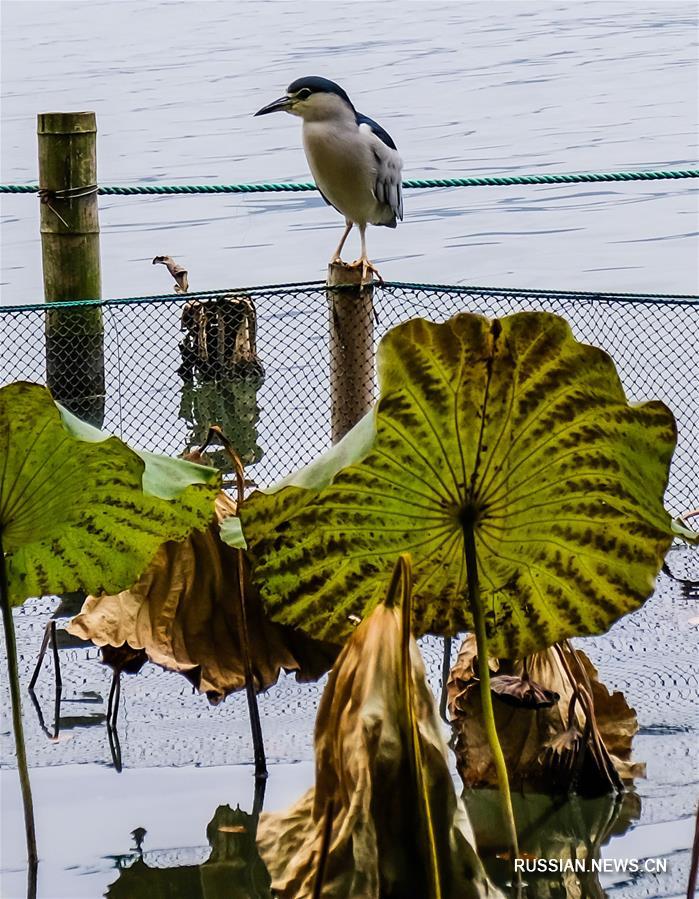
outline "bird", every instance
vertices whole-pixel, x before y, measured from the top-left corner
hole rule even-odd
[[[255,117],[282,111],[303,118],[302,133],[304,151],[316,184],[325,202],[345,217],[345,230],[329,264],[342,263],[341,252],[353,226],[357,225],[361,240],[361,257],[348,265],[355,267],[361,266],[361,280],[364,284],[372,273],[382,280],[379,272],[367,257],[366,230],[368,224],[395,228],[403,216],[402,181],[402,161],[392,137],[376,121],[358,112],[344,89],[328,78],[307,75],[292,82],[284,95],[256,112]]]

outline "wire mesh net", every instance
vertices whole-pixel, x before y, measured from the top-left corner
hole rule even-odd
[[[566,317],[578,338],[606,349],[614,359],[630,401],[661,399],[677,418],[679,437],[666,499],[669,511],[676,514],[696,505],[699,494],[698,454],[699,405],[695,367],[699,311],[698,299],[393,284],[374,286],[368,311],[352,304],[341,290],[330,295],[323,283],[200,293],[195,295],[108,301],[95,305],[0,307],[0,382],[24,380],[48,384],[63,404],[138,448],[176,455],[203,443],[210,424],[218,423],[238,450],[252,483],[265,486],[314,459],[343,430],[343,420],[357,415],[377,389],[367,356],[389,328],[416,315],[439,322],[462,310],[497,316],[528,309],[547,310]],[[331,387],[337,379],[350,379],[340,400]]]

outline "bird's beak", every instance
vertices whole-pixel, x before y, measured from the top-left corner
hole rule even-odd
[[[288,111],[291,107],[293,102],[291,98],[285,95],[265,106],[255,113],[254,116],[260,116],[279,111]]]

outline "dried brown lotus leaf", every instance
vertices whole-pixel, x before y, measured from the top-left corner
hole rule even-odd
[[[584,795],[599,795],[610,790],[609,780],[589,749],[591,738],[586,732],[586,719],[578,702],[573,706],[573,718],[569,720],[573,691],[556,650],[551,648],[527,657],[527,675],[531,681],[559,697],[551,706],[535,709],[499,703],[494,706],[496,723],[513,790],[524,788],[544,792],[566,792],[576,781],[576,790]],[[496,786],[497,778],[482,720],[480,698],[477,686],[477,662],[475,638],[469,634],[462,646],[448,682],[449,709],[454,733],[453,740],[459,772],[467,787]],[[638,729],[636,715],[620,692],[611,693],[599,680],[597,671],[584,653],[575,651],[583,670],[575,672],[590,693],[600,739],[621,781],[628,784],[644,773],[644,765],[631,762],[631,740]],[[521,680],[525,670],[521,660],[495,662],[490,660],[491,667],[499,663],[499,677],[508,676]],[[587,749],[581,759],[580,752],[584,745]]]
[[[167,542],[160,547],[152,563],[133,587],[116,595],[88,596],[80,613],[68,625],[68,632],[101,646],[121,647],[126,643],[133,649],[144,649],[150,660],[168,670],[182,673],[215,704],[245,684],[241,642],[241,629],[236,550],[223,543],[219,535],[218,523],[235,512],[235,504],[222,492],[216,499],[216,520],[204,531],[195,531],[183,543]],[[338,649],[329,644],[310,639],[297,630],[270,622],[264,613],[256,591],[249,583],[246,588],[246,613],[254,680],[258,691],[276,683],[281,669],[296,672],[299,679],[316,679],[332,665]]]
[[[566,730],[556,735],[545,745],[539,758],[542,767],[548,771],[551,785],[550,793],[567,792],[576,772],[578,763],[581,758],[585,738],[575,722]]]
[[[113,669],[115,673],[137,674],[148,660],[146,653],[143,649],[133,649],[127,642],[120,646],[103,645],[101,649],[102,662],[106,665]]]
[[[559,698],[559,694],[540,685],[526,678],[513,675],[502,674],[491,677],[490,686],[491,690],[499,700],[513,706],[527,709],[548,708],[555,704]]]
[[[398,611],[381,604],[358,626],[341,653],[329,679],[319,707],[315,731],[316,785],[288,811],[261,816],[257,845],[272,875],[273,890],[282,899],[311,899],[327,825],[326,816],[331,809],[330,831],[322,885],[322,899],[412,899],[437,895],[444,899],[501,896],[487,879],[474,848],[473,832],[463,803],[455,794],[440,723],[416,642],[410,637],[409,653],[412,688],[412,713],[406,710],[401,661],[401,619]],[[427,881],[430,858],[438,860],[441,890],[436,894]],[[421,809],[429,809],[434,852],[428,848]]]

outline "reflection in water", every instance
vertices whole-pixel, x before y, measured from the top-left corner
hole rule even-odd
[[[620,796],[609,795],[594,799],[583,799],[574,795],[564,799],[541,794],[513,794],[512,799],[519,837],[520,855],[532,864],[537,859],[586,860],[585,871],[567,871],[525,872],[523,899],[579,899],[604,899],[605,894],[599,880],[599,873],[590,870],[592,862],[600,859],[601,850],[611,837],[623,835],[640,815],[641,803],[637,793],[628,792]],[[504,890],[512,881],[512,866],[507,857],[498,794],[496,790],[465,790],[464,796],[484,866],[492,880]]]
[[[62,699],[60,690],[57,690],[54,695],[53,710],[53,727],[49,728],[46,723],[39,700],[34,691],[28,691],[34,709],[38,720],[39,726],[48,739],[54,742],[58,740],[61,732],[69,731],[76,728],[84,728],[100,725],[107,720],[106,715],[100,712],[96,712],[82,715],[60,715],[61,702],[72,702],[76,703],[102,701],[101,696],[96,699],[81,697],[70,700]]]
[[[211,424],[218,424],[245,465],[255,463],[262,458],[263,453],[257,442],[257,423],[259,414],[257,395],[261,379],[244,377],[217,383],[182,384],[179,417],[187,422],[188,430],[186,448],[187,452],[205,443]],[[222,448],[207,453],[213,465],[224,473],[233,472],[233,464]]]
[[[61,731],[94,726],[106,723],[109,746],[113,766],[118,773],[122,770],[121,750],[117,729],[117,722],[121,691],[121,673],[137,674],[148,659],[143,649],[135,650],[126,643],[118,647],[107,645],[100,648],[103,664],[112,668],[113,674],[106,713],[98,712],[68,715],[61,714],[62,705],[66,703],[85,704],[103,703],[101,694],[91,691],[79,691],[73,698],[67,698],[62,695],[63,690],[59,654],[59,649],[83,648],[88,642],[63,628],[57,629],[55,618],[65,614],[77,614],[85,597],[82,593],[64,595],[58,608],[46,626],[43,639],[28,691],[41,730],[53,742],[58,742]],[[40,673],[43,660],[49,645],[52,649],[54,664],[53,728],[47,726],[40,701],[34,689]],[[66,602],[66,596],[71,600]]]
[[[592,861],[600,859],[602,847],[613,837],[625,833],[640,814],[640,801],[636,793],[627,793],[622,797],[608,796],[588,801],[573,795],[564,801],[541,794],[515,794],[513,800],[522,857],[531,863],[537,859],[585,860],[587,871],[525,872],[522,899],[605,899],[598,873],[590,870]],[[204,863],[164,867],[168,853],[144,852],[143,843],[147,841],[146,831],[140,827],[132,830],[136,850],[127,855],[115,857],[119,875],[105,893],[106,899],[271,899],[271,878],[258,852],[255,840],[257,816],[221,804],[206,829],[211,853]],[[489,877],[509,896],[512,880],[512,868],[504,841],[497,790],[476,790],[463,793],[482,860]]]
[[[142,844],[146,834],[144,828],[137,828],[132,833],[137,844],[137,859],[129,864],[133,856],[117,857],[118,876],[105,893],[106,899],[271,899],[271,878],[258,853],[255,841],[256,819],[239,808],[233,810],[227,804],[218,807],[207,829],[206,835],[211,851],[208,859],[200,865],[186,865],[178,867],[160,867],[148,865],[144,858]]]
[[[105,716],[102,712],[89,711],[85,714],[61,715],[62,704],[71,703],[75,705],[98,704],[102,702],[102,696],[94,691],[77,690],[72,697],[64,697],[59,650],[82,649],[85,645],[85,641],[70,634],[63,628],[57,628],[56,619],[72,614],[76,614],[85,598],[84,592],[80,591],[61,595],[59,604],[45,626],[42,640],[28,689],[30,699],[36,713],[39,726],[48,739],[55,743],[59,738],[61,731],[98,725],[105,721]],[[52,711],[53,715],[52,729],[47,726],[41,704],[35,690],[41,671],[44,658],[50,646],[53,663],[54,690]]]
[[[262,458],[262,451],[257,443],[257,424],[259,415],[257,393],[264,380],[264,369],[257,357],[256,344],[257,321],[254,303],[245,293],[215,298],[207,301],[189,301],[182,310],[181,328],[185,336],[180,343],[181,363],[178,372],[183,381],[179,417],[187,422],[189,430],[186,447],[187,452],[205,443],[211,424],[219,426],[245,465],[257,462]],[[222,448],[209,454],[212,464],[226,474],[232,471],[232,463]]]

